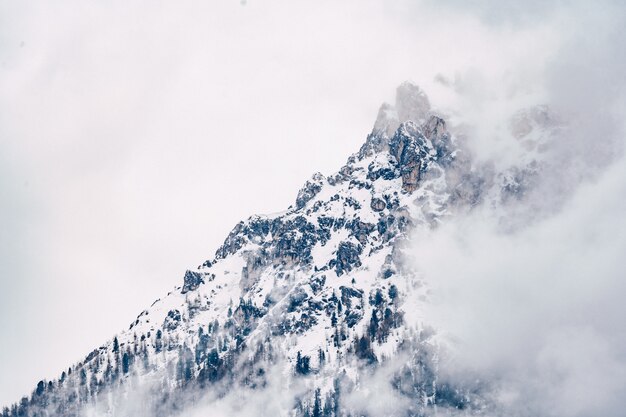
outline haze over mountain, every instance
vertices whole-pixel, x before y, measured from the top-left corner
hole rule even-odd
[[[403,289],[402,325],[391,331],[433,328],[437,354],[450,360],[438,363],[438,372],[472,394],[473,411],[500,410],[519,415],[621,415],[616,400],[624,390],[624,330],[620,324],[622,284],[624,160],[624,8],[617,2],[528,2],[521,6],[512,2],[399,2],[392,6],[381,2],[305,3],[276,1],[268,3],[192,5],[188,8],[109,5],[96,8],[70,1],[53,6],[1,5],[0,144],[0,285],[0,405],[11,403],[41,380],[57,382],[60,371],[116,333],[120,344],[124,322],[174,285],[194,280],[195,265],[211,255],[240,218],[293,206],[290,210],[260,219],[293,218],[299,206],[318,187],[327,188],[347,155],[356,150],[377,118],[365,151],[389,157],[397,179],[360,179],[359,163],[371,156],[359,156],[338,173],[372,186],[371,198],[381,191],[376,184],[393,183],[409,213],[403,230],[386,231],[407,243],[401,245],[403,272],[423,282],[423,292]],[[280,337],[270,339],[279,347],[263,391],[232,390],[218,401],[210,397],[236,383],[226,376],[212,389],[170,388],[178,394],[192,397],[185,412],[254,413],[271,398],[281,398],[276,408],[314,412],[316,386],[324,387],[324,375],[294,378],[293,355],[310,356],[298,341],[280,342]],[[390,408],[374,408],[381,401],[400,413],[414,406],[413,398],[387,384],[406,362],[380,354],[397,348],[373,339],[377,366],[348,365],[362,383],[339,403],[353,413],[367,407],[370,415],[389,414]],[[419,162],[390,145],[402,122],[415,119],[404,131],[407,137],[429,136],[424,114],[439,116],[452,145],[449,166],[438,155],[446,143],[415,141]],[[373,232],[354,232],[352,223],[332,230],[334,239],[366,248],[378,231],[377,211],[349,206],[363,223],[377,225]],[[109,399],[97,412],[133,413],[123,396],[148,392],[156,385],[142,376],[134,388],[107,383]],[[369,252],[356,253],[362,266],[338,273],[334,248],[328,253],[312,252],[317,262],[296,261],[293,270],[326,266],[341,278],[362,267],[377,270]],[[400,79],[416,79],[428,98],[406,83],[376,119],[376,108]],[[263,236],[269,258],[280,257],[273,235]],[[362,197],[354,186],[337,193],[348,202]],[[238,257],[247,261],[254,249],[243,247],[220,261]],[[351,337],[368,333],[369,323],[351,327]],[[488,389],[467,384],[468,374],[490,384]],[[315,169],[324,173],[312,178],[299,196],[297,189]],[[378,282],[355,282],[355,288],[376,290]],[[366,304],[362,321],[371,321],[372,305]],[[181,313],[190,328],[202,325]],[[122,351],[111,367],[125,365]],[[178,353],[163,361],[177,366]],[[367,402],[374,389],[383,399]],[[278,394],[287,383],[293,395]],[[355,258],[342,245],[347,263]],[[385,207],[394,220],[404,217]],[[242,305],[235,296],[232,311]],[[193,336],[187,346],[196,352]],[[245,393],[248,409],[240,408]],[[355,354],[353,343],[345,357]]]

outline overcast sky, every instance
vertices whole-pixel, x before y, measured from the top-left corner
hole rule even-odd
[[[150,303],[181,282],[184,271],[211,257],[230,229],[249,214],[279,211],[292,204],[300,186],[313,172],[332,173],[364,142],[382,102],[392,100],[396,85],[410,79],[424,87],[435,105],[457,122],[472,120],[486,127],[476,146],[486,158],[506,154],[506,149],[489,141],[499,108],[546,101],[555,90],[570,91],[573,82],[597,103],[607,94],[614,76],[623,74],[623,62],[605,62],[609,53],[619,53],[623,32],[613,32],[625,15],[617,3],[555,2],[445,1],[250,1],[221,0],[176,2],[118,1],[0,2],[0,405],[8,403],[29,392],[40,378],[52,378],[126,326]],[[560,79],[576,61],[605,63],[609,74],[584,64],[568,85]],[[575,56],[581,39],[588,43],[584,52],[599,51],[595,56]],[[566,105],[581,98],[573,92],[570,98],[560,93],[557,104]],[[595,41],[608,38],[609,48]]]

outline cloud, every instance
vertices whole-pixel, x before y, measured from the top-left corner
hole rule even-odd
[[[470,371],[486,381],[496,381],[502,394],[502,413],[510,415],[555,415],[564,416],[621,415],[620,400],[626,390],[626,332],[621,322],[626,310],[621,299],[626,287],[623,277],[623,254],[626,250],[626,223],[622,214],[626,205],[626,159],[616,159],[600,174],[579,184],[565,204],[550,217],[535,221],[513,232],[503,232],[492,211],[478,209],[471,214],[450,220],[439,229],[415,237],[415,262],[432,288],[432,302],[426,317],[445,334],[452,346],[453,358],[445,371],[455,375]]]
[[[555,36],[548,38],[549,48],[539,42],[540,66],[533,62],[489,78],[484,67],[452,77],[438,77],[443,87],[452,91],[446,103],[456,128],[463,131],[477,164],[492,164],[500,169],[522,164],[525,152],[507,129],[512,114],[533,102],[548,105],[563,124],[553,135],[549,148],[541,155],[544,162],[536,187],[521,202],[494,212],[490,207],[479,207],[470,214],[448,219],[438,230],[416,233],[412,250],[415,263],[433,290],[426,317],[447,340],[450,356],[442,365],[442,372],[461,382],[470,374],[495,386],[497,408],[494,415],[621,416],[620,400],[626,391],[626,334],[620,320],[626,313],[621,298],[626,286],[622,277],[622,255],[626,250],[626,225],[622,214],[626,206],[625,111],[626,86],[624,48],[625,9],[617,3],[548,3],[546,13],[529,23],[530,14],[517,14],[507,1],[500,6],[467,10],[497,31],[512,26],[517,34],[529,29],[534,34],[544,23]],[[502,228],[502,221],[517,224],[514,230]],[[526,59],[532,62],[536,55],[526,53]]]

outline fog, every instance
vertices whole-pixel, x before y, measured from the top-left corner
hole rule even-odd
[[[518,363],[526,363],[530,382],[562,375],[550,366],[542,378],[542,362],[562,366],[573,378],[550,399],[564,407],[558,396],[582,390],[580,374],[593,372],[590,389],[601,388],[593,375],[606,374],[607,389],[593,397],[594,404],[574,404],[561,415],[584,415],[623,380],[623,337],[612,318],[619,317],[615,300],[623,224],[620,219],[623,161],[619,159],[624,117],[624,8],[617,2],[539,2],[377,1],[223,1],[208,3],[190,1],[180,4],[111,2],[99,5],[73,1],[0,4],[0,370],[0,404],[9,403],[31,390],[39,379],[52,378],[124,327],[143,308],[181,281],[183,271],[206,260],[236,222],[252,213],[280,211],[292,203],[301,184],[315,171],[334,172],[360,145],[373,124],[380,102],[392,100],[395,87],[408,78],[425,88],[435,108],[466,133],[476,161],[513,165],[521,152],[505,129],[509,115],[524,105],[548,104],[568,121],[568,141],[557,142],[553,170],[543,190],[563,190],[558,199],[539,199],[552,213],[513,235],[504,235],[487,219],[460,219],[418,243],[419,267],[443,288],[433,316],[468,348],[466,362],[485,372],[497,372],[513,391],[521,386],[511,379],[514,351],[522,334],[537,331],[536,346],[523,349]],[[569,358],[559,347],[568,342],[567,355],[606,358],[596,367]],[[488,317],[502,317],[494,332],[476,323],[490,323]],[[437,257],[445,253],[464,261],[451,264]],[[510,300],[511,314],[501,312],[503,298]],[[500,330],[512,343],[496,343]],[[566,284],[579,281],[579,292]],[[543,390],[539,382],[528,389]],[[484,349],[493,350],[485,360]]]
[[[442,226],[429,232],[416,232],[412,253],[415,264],[431,286],[431,300],[426,317],[439,330],[448,347],[449,360],[443,362],[442,373],[452,380],[470,375],[493,384],[498,400],[492,414],[522,416],[618,416],[623,414],[621,400],[626,393],[626,333],[621,318],[626,316],[622,295],[626,289],[623,277],[623,255],[626,251],[626,225],[623,215],[626,209],[626,161],[623,156],[625,136],[625,78],[623,9],[602,3],[577,8],[582,15],[565,17],[569,8],[551,7],[550,19],[557,25],[576,22],[571,28],[563,27],[564,40],[535,79],[541,83],[543,104],[556,111],[563,126],[543,156],[545,163],[539,185],[518,202],[497,212],[487,205],[476,208],[473,212],[445,220]],[[475,95],[479,93],[479,110],[467,114],[462,121],[470,133],[468,143],[478,160],[505,168],[523,162],[506,127],[509,116],[526,104],[504,90],[486,96],[484,87],[468,93],[457,88],[461,101],[476,102]],[[479,86],[485,83],[478,76]]]
[[[621,298],[626,287],[622,272],[626,238],[623,214],[626,204],[624,197],[626,165],[621,163],[608,170],[598,181],[583,185],[557,215],[516,232],[503,234],[496,223],[478,214],[454,221],[427,236],[419,237],[415,251],[418,265],[433,286],[432,301],[428,315],[435,327],[443,330],[452,347],[452,358],[446,371],[451,373],[476,372],[481,379],[500,381],[503,402],[519,415],[557,415],[562,416],[621,415],[620,403],[626,388],[626,332],[621,321],[626,312]]]

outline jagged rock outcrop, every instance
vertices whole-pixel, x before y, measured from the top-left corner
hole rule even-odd
[[[420,128],[413,121],[409,121],[402,124],[396,132],[390,143],[390,153],[395,158],[402,180],[402,190],[406,192],[412,192],[416,190],[421,176],[421,171],[426,168],[427,160],[429,156],[429,148]]]
[[[202,284],[204,283],[203,274],[198,272],[187,270],[184,276],[184,280],[183,287],[181,291],[182,294],[192,291],[198,288]]]
[[[304,207],[308,201],[309,201],[321,190],[323,182],[325,178],[320,172],[314,174],[311,180],[307,181],[304,186],[300,190],[296,199],[296,208],[299,209]]]

